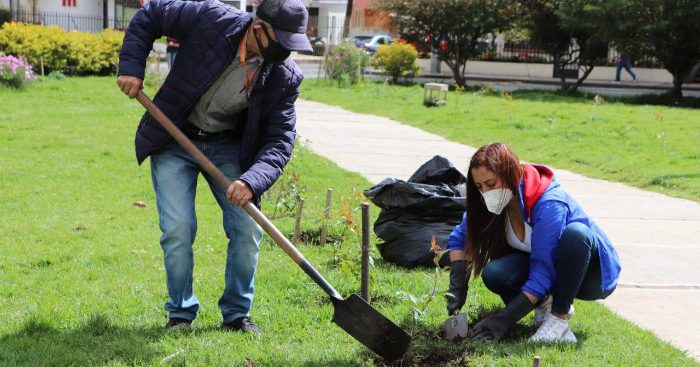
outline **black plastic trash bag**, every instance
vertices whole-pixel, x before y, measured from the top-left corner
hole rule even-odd
[[[453,228],[460,223],[465,210],[466,196],[464,183],[467,179],[443,156],[435,156],[423,165],[406,181],[388,178],[364,192],[365,196],[382,209],[374,225],[374,230],[377,236],[385,242],[377,244],[381,255],[386,261],[408,268],[424,265],[434,266],[435,253],[430,244],[434,235],[437,244],[444,248],[447,240]]]

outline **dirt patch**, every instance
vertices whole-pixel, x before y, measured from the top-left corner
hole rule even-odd
[[[403,321],[401,327],[408,331],[413,337],[412,344],[404,358],[390,364],[386,364],[384,360],[379,357],[374,358],[374,362],[376,366],[396,367],[445,367],[468,366],[470,359],[474,353],[474,348],[469,340],[473,333],[473,326],[478,322],[498,312],[500,309],[479,309],[476,319],[469,321],[469,333],[467,338],[459,341],[452,342],[445,340],[445,331],[443,327],[433,328],[429,328],[423,325],[416,325],[409,318]],[[518,339],[518,333],[512,337],[503,339],[506,341],[512,338]]]

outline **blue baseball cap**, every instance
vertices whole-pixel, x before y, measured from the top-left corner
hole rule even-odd
[[[279,43],[286,49],[293,51],[314,51],[306,35],[308,19],[308,12],[304,5],[298,0],[265,0],[257,7],[256,16],[269,24],[273,27]]]

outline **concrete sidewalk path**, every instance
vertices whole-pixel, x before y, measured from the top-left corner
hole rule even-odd
[[[700,317],[695,316],[700,307],[700,204],[692,201],[674,198],[603,180],[591,178],[554,168],[564,187],[604,229],[612,240],[621,258],[623,268],[618,289],[603,303],[613,311],[678,347],[700,362]],[[300,140],[309,140],[309,146],[312,151],[331,160],[344,169],[359,173],[375,184],[388,177],[406,180],[419,166],[437,154],[445,156],[464,173],[475,148],[450,141],[436,135],[381,117],[350,112],[340,108],[298,99],[296,106],[298,115],[297,126]]]

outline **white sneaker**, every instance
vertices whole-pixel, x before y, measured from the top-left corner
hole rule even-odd
[[[576,343],[577,339],[571,330],[568,320],[561,319],[549,313],[542,324],[530,339],[533,342],[545,342],[552,343],[561,342]]]
[[[535,312],[534,325],[539,328],[542,324],[549,313],[551,313],[551,309],[553,298],[551,295],[547,295],[540,305],[536,308]]]
[[[535,327],[540,327],[544,321],[547,315],[551,313],[551,309],[553,301],[553,297],[551,295],[547,295],[542,303],[536,308],[535,313],[534,323]],[[575,311],[573,304],[570,307],[568,314],[567,314],[569,319],[574,315]]]

